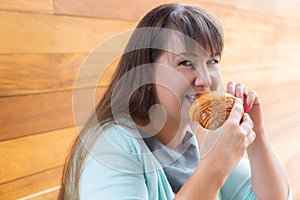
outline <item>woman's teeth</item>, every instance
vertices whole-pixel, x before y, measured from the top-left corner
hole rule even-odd
[[[185,97],[192,103],[195,101],[196,97],[195,95],[186,95]]]

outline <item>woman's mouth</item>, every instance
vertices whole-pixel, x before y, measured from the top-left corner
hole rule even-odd
[[[193,103],[195,101],[196,97],[196,95],[185,95],[185,98],[191,103]]]
[[[196,100],[198,96],[200,96],[205,93],[207,92],[198,92],[200,93],[189,94],[185,95],[185,98],[191,103],[192,103]]]

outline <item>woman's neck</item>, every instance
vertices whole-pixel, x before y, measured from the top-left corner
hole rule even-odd
[[[151,135],[163,144],[168,147],[173,149],[181,145],[185,135],[187,126],[186,124],[181,126],[178,126],[178,124],[166,121],[164,124],[165,125],[158,126],[154,124],[152,124],[149,126],[143,128],[141,129]],[[159,130],[157,130],[156,126],[157,127],[163,127]]]

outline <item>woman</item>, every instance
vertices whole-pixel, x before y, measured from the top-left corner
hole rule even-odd
[[[59,199],[201,199],[257,199],[268,200],[291,199],[287,177],[269,142],[262,118],[262,106],[256,92],[248,91],[244,85],[231,82],[227,84],[226,90],[237,98],[229,117],[221,128],[211,131],[204,129],[196,122],[189,123],[188,111],[195,97],[209,91],[222,90],[219,64],[223,48],[223,34],[220,22],[211,12],[185,4],[164,4],[150,11],[140,22],[132,35],[122,56],[111,82],[96,109],[96,113],[90,119],[73,145],[65,166]],[[242,156],[247,150],[249,161]],[[209,140],[209,136],[217,136],[213,139]],[[242,114],[243,106],[246,112]]]

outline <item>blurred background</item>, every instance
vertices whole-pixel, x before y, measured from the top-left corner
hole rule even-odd
[[[99,0],[0,0],[0,190],[0,199],[56,199],[65,157],[71,143],[77,133],[74,127],[72,108],[72,91],[77,72],[87,55],[100,43],[121,32],[133,29],[146,12],[160,4],[170,2],[162,0],[115,0],[111,1]],[[185,2],[212,10],[224,24],[225,48],[221,63],[224,83],[232,80],[246,84],[249,89],[257,91],[263,101],[266,125],[274,148],[286,169],[291,182],[295,200],[300,200],[300,72],[300,2],[296,0],[194,0]],[[100,97],[115,66],[114,62],[106,71],[98,86],[97,101]],[[88,85],[81,90],[86,91],[90,89]]]

